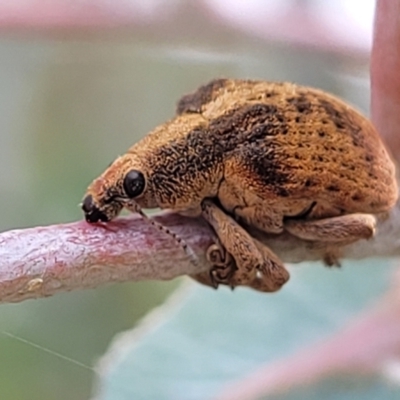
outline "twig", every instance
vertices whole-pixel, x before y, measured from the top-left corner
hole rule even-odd
[[[153,218],[181,236],[199,257],[199,263],[195,266],[171,237],[157,230],[145,220],[136,217],[122,218],[103,226],[90,225],[82,221],[74,223],[10,231],[0,234],[0,302],[19,302],[23,300],[48,296],[61,292],[96,287],[103,284],[115,282],[150,280],[168,280],[178,276],[198,273],[210,267],[205,258],[205,251],[215,238],[210,228],[200,219],[192,219],[169,213],[163,213]],[[400,255],[400,247],[397,240],[400,236],[400,210],[397,206],[385,220],[379,222],[376,236],[368,241],[360,241],[343,248],[343,258],[358,259],[377,256],[384,257]],[[284,261],[293,263],[322,259],[325,249],[287,234],[273,236],[250,230],[253,235],[269,245]]]
[[[28,299],[48,296],[58,293],[78,289],[93,288],[105,283],[153,279],[164,280],[171,279],[180,275],[199,272],[207,267],[203,252],[212,242],[211,230],[200,220],[192,220],[172,214],[166,214],[157,218],[158,221],[183,236],[199,257],[199,263],[197,267],[188,261],[187,256],[171,237],[157,230],[145,220],[135,217],[119,219],[106,225],[90,225],[83,221],[72,223],[10,231],[0,234],[0,302],[17,302]]]

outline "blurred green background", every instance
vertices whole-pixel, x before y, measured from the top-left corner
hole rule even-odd
[[[0,230],[73,221],[82,218],[78,205],[87,185],[117,156],[154,126],[173,115],[176,101],[183,94],[212,78],[220,76],[288,80],[320,87],[335,92],[357,104],[366,111],[369,106],[367,60],[330,55],[252,39],[238,33],[222,33],[199,41],[196,37],[164,38],[150,35],[99,38],[46,40],[38,36],[32,39],[3,37],[0,41]],[[90,370],[11,337],[5,333],[13,334],[89,366],[93,365],[116,333],[132,327],[141,316],[164,299],[176,286],[178,281],[119,284],[94,290],[68,293],[51,298],[0,307],[0,399],[60,400],[85,399],[89,397],[94,373]]]

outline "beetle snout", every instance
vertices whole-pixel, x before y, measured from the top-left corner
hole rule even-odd
[[[87,195],[83,201],[82,205],[82,209],[84,212],[86,221],[90,223],[95,223],[100,221],[105,222],[109,221],[109,219],[106,214],[103,213],[94,203],[92,195]]]

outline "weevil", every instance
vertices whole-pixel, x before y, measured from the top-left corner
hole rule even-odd
[[[182,214],[197,217],[202,216],[213,227],[219,240],[218,245],[211,246],[207,254],[213,265],[209,273],[193,277],[206,285],[216,286],[221,283],[234,287],[242,285],[268,292],[277,291],[289,278],[289,273],[280,259],[265,245],[251,237],[244,226],[250,226],[270,234],[279,234],[284,231],[307,241],[329,244],[331,249],[338,249],[354,241],[371,238],[374,234],[377,215],[387,212],[395,203],[398,195],[394,165],[372,123],[355,109],[338,98],[321,90],[285,82],[271,82],[250,80],[216,79],[185,96],[178,102],[175,117],[156,128],[117,159],[88,188],[82,206],[87,222],[109,221],[116,217],[123,207],[136,211],[146,208],[170,209]],[[325,258],[328,263],[336,262],[334,251]]]

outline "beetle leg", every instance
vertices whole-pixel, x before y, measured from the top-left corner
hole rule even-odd
[[[210,200],[204,200],[202,204],[203,216],[215,230],[223,247],[233,258],[237,267],[233,272],[225,270],[221,271],[219,265],[214,265],[210,272],[213,282],[227,284],[232,287],[239,286],[248,286],[261,291],[276,291],[289,279],[289,275],[283,264],[275,254],[264,245],[260,243],[253,238],[235,221],[227,215]],[[200,278],[204,281],[204,275]]]
[[[211,270],[195,275],[191,275],[191,277],[201,283],[212,287],[217,288],[219,284],[225,284],[229,285],[231,279],[236,269],[235,262],[233,258],[218,241],[218,242],[211,245],[207,250],[206,257],[208,261],[212,266]]]
[[[285,229],[291,234],[302,239],[315,242],[315,246],[320,246],[325,248],[325,254],[323,260],[327,266],[340,266],[339,260],[341,247],[348,245],[360,239],[369,239],[374,236],[376,223],[376,219],[373,215],[357,213],[328,218],[317,220],[310,220],[306,221],[296,220],[289,220],[285,221]]]
[[[376,219],[373,215],[357,213],[316,220],[308,220],[304,221],[298,220],[291,220],[285,221],[284,228],[290,233],[295,236],[305,240],[332,243],[349,244],[360,239],[369,239],[374,235],[376,223]]]
[[[237,268],[236,269],[235,261],[231,255],[231,254],[227,252],[225,248],[219,242],[210,246],[207,250],[206,255],[207,259],[213,266],[210,271],[210,276],[212,280],[213,284],[217,286],[220,283],[229,284]]]
[[[264,261],[258,271],[256,279],[252,282],[251,287],[254,289],[265,292],[274,292],[280,289],[289,279],[290,275],[283,263],[275,253],[264,244],[255,239],[252,239],[261,253]]]

